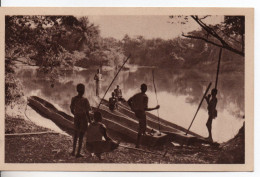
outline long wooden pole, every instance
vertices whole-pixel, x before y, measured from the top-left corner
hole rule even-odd
[[[159,105],[158,102],[157,93],[155,83],[154,74],[154,70],[152,70],[153,79],[153,83],[156,97],[157,103],[157,105]],[[159,133],[161,128],[160,127],[160,121],[159,117],[160,119],[159,113],[159,109],[157,109],[158,120],[159,128]]]
[[[105,92],[105,93],[101,100],[100,101],[100,102],[97,108],[99,109],[100,106],[105,96],[113,83],[116,78],[123,67],[128,60],[131,56],[131,53],[124,62],[122,66],[120,68],[116,74],[114,78]]]
[[[215,85],[215,89],[217,89],[218,80],[219,72],[220,64],[222,52],[222,48],[220,48],[219,54],[219,58],[218,62],[217,71]]]
[[[189,127],[188,130],[187,130],[185,135],[187,135],[193,123],[200,108],[206,95],[208,92],[212,84],[211,82],[210,82],[201,100],[196,112]]]

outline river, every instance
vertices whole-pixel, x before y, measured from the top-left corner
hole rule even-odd
[[[196,111],[197,107],[208,84],[212,81],[212,87],[214,86],[215,76],[215,71],[209,72],[203,72],[199,70],[187,70],[155,69],[155,82],[157,90],[158,100],[161,107],[159,111],[160,117],[186,128],[188,128]],[[69,109],[71,98],[76,95],[76,86],[79,82],[85,84],[86,90],[85,96],[90,100],[91,106],[96,104],[93,94],[95,96],[95,86],[94,75],[96,70],[69,71],[63,72],[63,75],[53,80],[48,79],[47,75],[34,68],[28,67],[18,67],[16,70],[16,75],[22,85],[25,96],[37,95],[53,103],[64,111],[70,114]],[[214,141],[221,143],[233,138],[237,133],[239,129],[243,124],[244,108],[244,73],[236,71],[237,72],[230,72],[220,73],[218,85],[218,103],[217,107],[218,113],[218,117],[213,121],[212,132]],[[145,83],[148,85],[148,89],[147,94],[149,98],[149,107],[156,107],[156,98],[153,86],[152,77],[152,68],[141,67],[135,71],[121,71],[105,98],[108,99],[118,83],[121,88],[125,99],[140,91],[140,84]],[[207,103],[204,101],[190,130],[205,137],[209,136],[205,125],[208,117],[207,110]],[[102,71],[103,79],[101,89],[101,96],[103,94],[115,75],[115,71]],[[153,114],[157,115],[157,111],[152,111]]]

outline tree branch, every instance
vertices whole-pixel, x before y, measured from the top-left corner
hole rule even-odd
[[[201,37],[196,36],[192,36],[188,35],[188,36],[183,35],[184,37],[188,37],[191,38],[204,40],[204,41],[212,44],[216,46],[221,46],[221,47],[231,51],[240,55],[242,56],[246,55],[244,53],[244,51],[240,51],[232,47],[219,36],[213,29],[208,26],[198,18],[198,16],[191,15],[191,16],[204,30],[217,39],[221,42],[222,46],[206,39]]]
[[[201,20],[196,16],[192,16],[194,15],[190,16],[205,30],[210,34],[216,38],[221,42],[223,46],[225,45],[229,45],[214,31],[214,30],[208,26]]]
[[[189,38],[202,40],[208,43],[215,45],[215,46],[223,48],[231,51],[240,55],[244,57],[244,52],[242,52],[233,48],[228,45],[224,45],[226,46],[218,44],[205,38],[197,36],[187,35],[182,34],[182,36]]]
[[[182,34],[182,36],[189,38],[195,39],[199,39],[211,44],[212,44],[219,47],[223,48],[223,45],[218,44],[207,39],[202,37],[197,36],[187,35]]]

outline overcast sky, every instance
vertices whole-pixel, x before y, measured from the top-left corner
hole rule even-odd
[[[152,16],[136,16],[133,15],[129,16],[88,16],[90,21],[94,23],[95,25],[99,25],[102,37],[113,37],[118,39],[122,39],[126,33],[131,37],[141,35],[148,39],[157,38],[167,39],[171,39],[176,37],[182,34],[182,32],[186,32],[198,29],[200,28],[198,24],[191,18],[188,23],[184,25],[177,23],[171,24],[170,21],[174,21],[167,16],[161,16],[156,15]],[[219,23],[223,20],[223,16],[215,16],[213,17],[209,17],[205,22],[213,24]]]

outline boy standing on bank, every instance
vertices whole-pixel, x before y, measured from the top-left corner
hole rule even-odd
[[[136,94],[127,101],[132,110],[135,112],[135,115],[139,121],[139,126],[137,140],[136,144],[136,148],[138,148],[140,143],[141,137],[143,135],[145,135],[146,129],[146,115],[145,111],[150,111],[161,108],[160,107],[158,104],[156,107],[152,108],[148,108],[148,96],[145,94],[147,90],[147,86],[146,84],[142,84],[141,87],[141,92]]]
[[[77,159],[79,157],[83,157],[80,153],[83,141],[83,138],[88,126],[88,123],[90,123],[89,111],[91,110],[90,105],[88,99],[83,97],[85,91],[85,87],[83,84],[79,84],[78,83],[77,88],[78,95],[72,98],[70,107],[71,111],[74,116],[74,129],[73,146],[73,150],[71,154],[72,154],[74,157],[75,153],[77,142],[79,139],[78,150],[76,155]]]

